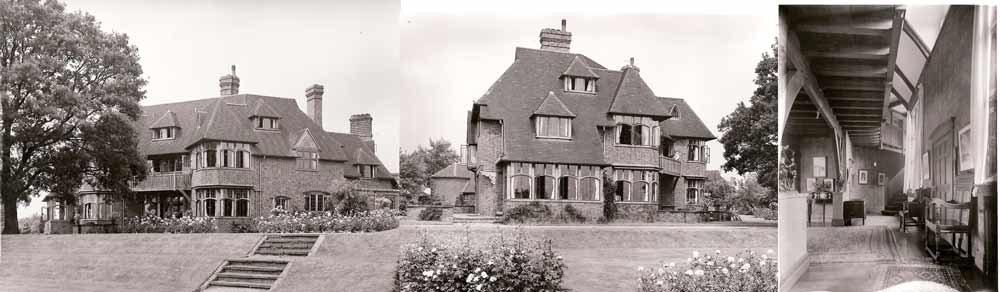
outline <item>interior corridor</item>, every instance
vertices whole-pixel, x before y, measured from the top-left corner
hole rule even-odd
[[[864,226],[836,227],[829,227],[815,221],[808,229],[808,252],[810,259],[810,264],[806,271],[790,291],[996,291],[988,289],[983,276],[970,266],[962,267],[951,265],[938,265],[933,263],[924,250],[922,240],[923,232],[910,226],[904,234],[899,228],[898,218],[891,216],[868,215]]]

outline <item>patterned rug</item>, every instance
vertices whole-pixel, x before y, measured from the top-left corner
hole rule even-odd
[[[863,263],[867,262],[878,263],[888,263],[895,262],[899,255],[892,232],[889,228],[882,226],[858,226],[854,227],[814,227],[808,229],[808,239],[807,248],[812,264],[855,263]]]
[[[959,270],[953,267],[934,265],[888,265],[882,282],[881,291],[949,291],[942,286],[947,286],[953,291],[959,291],[966,292],[971,290]]]

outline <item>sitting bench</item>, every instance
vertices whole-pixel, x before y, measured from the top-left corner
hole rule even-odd
[[[924,238],[926,250],[935,262],[940,262],[942,257],[949,254],[955,255],[961,260],[967,260],[972,258],[971,251],[972,242],[970,237],[972,230],[969,220],[972,202],[961,203],[945,201],[940,198],[936,198],[925,207],[925,234]],[[951,235],[951,240],[947,242],[947,235]],[[963,248],[963,241],[966,246]]]

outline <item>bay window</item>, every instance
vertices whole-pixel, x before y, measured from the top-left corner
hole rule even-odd
[[[659,143],[659,135],[658,133],[660,129],[657,122],[648,117],[622,116],[613,116],[617,124],[615,130],[616,144],[621,145],[650,146],[657,146]]]
[[[710,154],[710,148],[706,145],[705,141],[699,140],[689,140],[688,153],[688,161],[692,161],[709,162]]]
[[[702,189],[704,186],[704,180],[696,179],[686,179],[687,186],[686,201],[687,204],[697,204],[700,200]]]

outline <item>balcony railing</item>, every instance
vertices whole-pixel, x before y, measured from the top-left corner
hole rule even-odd
[[[131,188],[132,186],[133,191],[157,191],[178,190],[191,189],[191,172],[173,172],[171,173],[154,173],[147,176],[145,180],[138,182],[133,182]]]
[[[889,124],[883,124],[881,128],[881,141],[884,148],[892,150],[896,150],[900,151],[903,150],[904,140],[904,135],[905,133],[903,128]]]
[[[661,173],[677,176],[681,175],[682,166],[682,162],[678,160],[669,157],[659,156],[659,162],[661,170]]]

